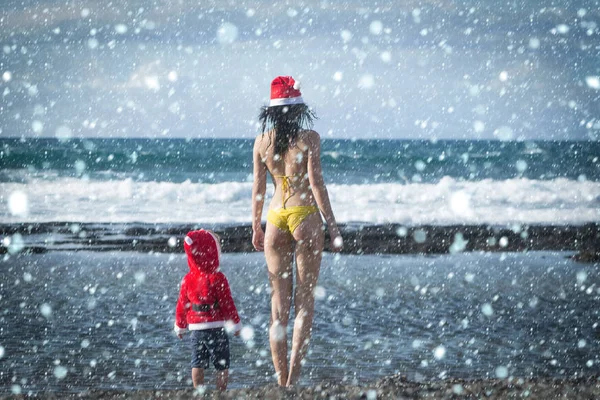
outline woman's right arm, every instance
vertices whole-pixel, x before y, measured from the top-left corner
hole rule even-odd
[[[332,209],[329,198],[327,189],[324,182],[321,165],[320,154],[320,137],[318,133],[310,130],[308,143],[309,147],[308,152],[308,161],[307,166],[310,186],[318,206],[326,221],[329,232],[331,243],[330,250],[333,252],[339,252],[342,248],[343,243]]]
[[[252,224],[253,234],[252,243],[256,250],[261,251],[264,249],[264,234],[261,222],[266,190],[266,181],[267,169],[260,153],[260,141],[262,140],[262,136],[258,136],[255,140],[253,152],[253,178],[252,201]]]

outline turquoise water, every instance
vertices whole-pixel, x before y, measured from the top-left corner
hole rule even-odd
[[[430,141],[414,140],[322,140],[322,164],[329,182],[345,184],[363,184],[383,182],[437,182],[444,177],[474,181],[487,179],[502,180],[520,177],[536,180],[549,180],[557,178],[600,180],[600,142],[556,141],[522,142],[451,140]],[[32,176],[60,177],[73,176],[85,176],[95,180],[111,180],[129,177],[137,181],[181,182],[185,181],[215,183],[227,181],[246,182],[252,171],[252,139],[198,139],[194,140],[176,139],[75,139],[64,141],[53,139],[0,139],[0,181],[7,182],[26,179]]]

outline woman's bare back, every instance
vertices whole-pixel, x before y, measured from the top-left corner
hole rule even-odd
[[[266,133],[261,139],[260,147],[259,151],[262,159],[273,179],[275,186],[275,192],[269,207],[271,209],[275,209],[283,207],[285,201],[285,206],[312,205],[316,204],[311,188],[308,170],[308,161],[310,156],[312,145],[315,139],[316,132],[308,130],[300,132],[294,142],[290,144],[287,152],[282,156],[278,154],[274,154],[274,131]],[[287,187],[283,182],[287,179]]]

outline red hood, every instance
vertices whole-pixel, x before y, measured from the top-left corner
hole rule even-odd
[[[184,240],[184,248],[188,258],[188,264],[191,271],[197,270],[206,273],[213,273],[217,271],[219,267],[220,251],[221,253],[219,241],[211,231],[202,230],[189,231]]]

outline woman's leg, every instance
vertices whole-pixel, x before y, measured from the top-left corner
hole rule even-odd
[[[268,222],[265,234],[264,248],[270,282],[272,291],[271,296],[271,316],[269,336],[272,358],[279,385],[286,386],[289,370],[287,360],[287,326],[290,312],[293,283],[292,267],[294,244],[291,234],[281,230]]]
[[[295,315],[289,373],[287,381],[287,386],[295,385],[299,379],[302,362],[306,353],[311,334],[314,312],[314,292],[318,280],[322,256],[324,236],[323,225],[319,212],[309,215],[294,232],[294,237],[296,241],[296,249],[295,247],[297,269],[296,278],[296,287],[294,295],[294,301]]]

